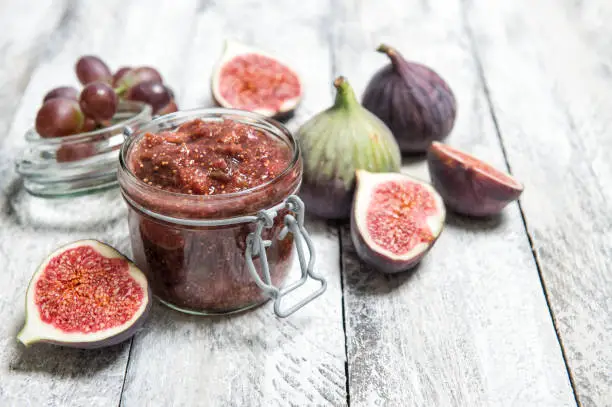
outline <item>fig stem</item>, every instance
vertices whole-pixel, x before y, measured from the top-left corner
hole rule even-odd
[[[399,68],[401,63],[403,60],[402,56],[396,51],[396,49],[386,44],[380,44],[377,49],[378,52],[383,53],[387,55],[391,61],[392,65],[397,69]]]
[[[339,76],[334,80],[334,85],[337,90],[334,106],[336,107],[349,108],[355,105],[358,105],[359,103],[356,98],[355,94],[352,88],[344,76]]]
[[[380,44],[377,49],[378,52],[387,54],[390,58],[393,54],[394,56],[396,53],[395,49],[386,44]]]

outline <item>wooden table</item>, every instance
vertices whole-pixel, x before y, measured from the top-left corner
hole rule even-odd
[[[398,0],[220,1],[108,0],[102,1],[0,0],[0,110],[1,158],[0,256],[3,274],[0,286],[0,406],[305,406],[612,406],[612,232],[612,135],[612,3],[607,0],[515,0],[496,3],[488,0]],[[115,68],[126,63],[156,65],[176,91],[182,109],[211,105],[209,77],[226,37],[262,47],[286,57],[305,79],[306,98],[289,125],[292,130],[332,102],[332,79],[345,74],[360,95],[370,75],[387,61],[373,50],[381,41],[396,46],[407,57],[431,65],[447,79],[459,99],[458,121],[448,141],[511,170],[527,187],[519,203],[510,205],[499,219],[473,222],[451,214],[440,241],[415,272],[386,277],[365,266],[356,257],[345,225],[308,219],[319,255],[317,268],[330,282],[325,295],[288,319],[277,319],[268,304],[252,312],[229,318],[187,317],[157,304],[144,329],[128,342],[103,350],[85,351],[42,345],[26,349],[14,339],[23,322],[24,293],[32,272],[45,255],[60,244],[83,238],[99,238],[129,253],[126,209],[116,190],[78,199],[46,200],[26,195],[12,165],[44,92],[55,85],[76,83],[73,65],[80,54],[97,53]],[[427,177],[424,162],[415,160],[406,163],[404,172]]]

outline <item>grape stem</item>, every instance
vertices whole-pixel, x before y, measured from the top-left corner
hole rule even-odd
[[[125,85],[121,85],[116,88],[113,89],[117,95],[122,95],[128,88],[129,87]]]

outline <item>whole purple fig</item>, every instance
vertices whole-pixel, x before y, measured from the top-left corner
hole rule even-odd
[[[434,71],[430,68],[421,64],[405,60],[400,53],[393,48],[383,44],[378,47],[377,51],[387,54],[391,62],[376,73],[371,79],[363,95],[362,102],[363,106],[382,120],[390,129],[397,140],[402,153],[425,153],[432,141],[444,139],[453,128],[456,116],[456,99],[448,84]]]

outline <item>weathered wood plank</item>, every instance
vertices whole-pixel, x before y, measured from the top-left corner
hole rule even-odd
[[[328,279],[328,290],[323,296],[283,321],[275,317],[270,303],[246,314],[225,318],[188,317],[160,306],[156,308],[143,333],[135,339],[123,393],[122,406],[136,406],[148,399],[158,405],[193,406],[345,405],[346,401],[344,362],[344,336],[342,326],[338,236],[336,229],[315,221],[309,221],[307,226],[311,231],[318,253],[317,269]],[[313,113],[331,103],[331,85],[329,51],[326,41],[326,26],[329,10],[326,0],[281,2],[266,8],[259,2],[203,2],[196,18],[189,58],[184,63],[184,80],[181,87],[181,105],[186,108],[211,105],[209,80],[212,67],[220,55],[225,37],[258,46],[283,56],[302,74],[305,81],[306,97],[290,126],[294,128]]]
[[[31,72],[35,68],[37,60],[44,49],[48,37],[57,27],[63,19],[69,16],[70,10],[67,6],[65,1],[37,0],[29,0],[27,1],[6,1],[1,4],[0,25],[3,29],[4,35],[0,37],[0,134],[4,136],[7,132],[14,113],[24,90],[28,83]]]
[[[113,67],[123,64],[135,63],[156,65],[171,83],[180,77],[181,59],[191,38],[188,23],[194,14],[195,2],[174,4],[163,1],[110,1],[71,3],[71,8],[63,14],[60,26],[43,48],[44,56],[33,74],[12,122],[10,132],[1,140],[0,157],[0,188],[3,192],[0,216],[0,260],[3,265],[4,276],[0,291],[0,317],[4,322],[0,332],[0,404],[8,406],[110,406],[119,404],[131,342],[96,351],[81,351],[49,346],[36,346],[26,349],[14,338],[23,321],[23,305],[25,289],[32,272],[45,255],[61,244],[74,240],[91,237],[105,241],[125,251],[129,247],[124,205],[117,190],[102,194],[74,199],[47,200],[30,197],[21,189],[13,167],[18,151],[24,145],[23,134],[31,126],[41,99],[49,88],[62,84],[75,84],[74,63],[79,56],[86,53],[97,53]],[[172,25],[172,30],[151,30],[153,24],[162,21]],[[30,13],[24,20],[39,11],[31,12],[39,3],[27,7],[21,2],[14,7],[22,7]],[[57,11],[53,10],[46,13],[52,18]],[[33,36],[32,41],[45,41]],[[20,20],[17,24],[30,24]]]
[[[514,172],[526,182],[526,191],[521,202],[543,279],[579,401],[584,406],[612,406],[612,287],[610,234],[612,203],[612,165],[609,158],[612,145],[609,129],[612,118],[612,87],[610,46],[612,5],[609,1],[516,1],[492,6],[490,2],[476,0],[465,4],[465,11],[482,65],[492,104],[510,164]]]
[[[388,405],[393,406],[482,406],[505,405],[536,406],[571,406],[575,403],[555,333],[517,205],[510,205],[501,218],[485,221],[471,221],[449,214],[446,227],[435,247],[415,271],[395,276],[386,276],[372,270],[357,259],[346,227],[342,234],[350,400],[352,406]],[[406,57],[431,65],[448,80],[458,99],[459,111],[455,129],[447,141],[461,148],[465,148],[503,168],[504,162],[461,18],[460,1],[403,2],[387,1],[338,3],[336,12],[343,22],[337,27],[334,42],[337,48],[334,61],[337,74],[345,74],[360,94],[375,70],[388,61],[374,50],[380,41],[397,47]],[[426,168],[422,161],[412,160],[402,171],[428,179]]]

